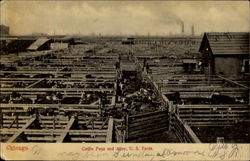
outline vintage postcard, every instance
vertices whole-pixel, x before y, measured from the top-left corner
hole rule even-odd
[[[136,0],[3,0],[0,4],[0,135],[1,159],[6,160],[118,160],[149,161],[170,160],[206,160],[245,161],[250,159],[250,101],[249,80],[250,76],[249,29],[249,1],[202,1]]]

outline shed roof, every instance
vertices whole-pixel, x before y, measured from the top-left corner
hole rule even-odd
[[[136,65],[133,63],[121,63],[121,67],[122,71],[133,72],[137,71],[136,70]]]
[[[201,45],[199,51],[202,51],[202,48],[204,44],[204,41],[208,41],[208,42],[213,54],[216,55],[236,55],[249,54],[249,32],[225,32],[227,33],[221,32],[211,32],[209,33],[205,33],[203,37]]]
[[[65,36],[63,37],[53,38],[54,41],[68,41],[73,40],[73,37],[71,36]]]
[[[39,38],[27,48],[29,49],[27,50],[38,50],[38,48],[51,39],[43,38]]]
[[[182,59],[182,62],[185,64],[196,64],[197,62],[197,60],[195,59]]]

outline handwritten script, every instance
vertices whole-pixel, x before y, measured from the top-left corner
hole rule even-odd
[[[223,143],[219,144],[209,144],[209,148],[208,155],[209,157],[214,158],[218,157],[222,160],[226,159],[237,158],[237,156],[239,152],[239,148],[237,144],[232,144],[228,145]]]
[[[195,156],[213,159],[225,160],[230,159],[236,159],[240,151],[240,149],[237,144],[227,144],[220,143],[216,144],[210,144],[206,145],[207,147],[202,150],[192,150],[195,148],[189,150],[183,149],[185,150],[176,150],[173,148],[168,147],[168,145],[164,145],[164,147],[159,149],[160,150],[155,150],[151,147],[145,148],[136,146],[124,147],[100,147],[82,148],[78,151],[61,151],[54,154],[54,157],[61,157],[67,159],[71,159],[75,160],[80,159],[88,159],[90,160],[96,158],[107,158],[105,157],[112,158],[122,160],[142,158],[144,159],[151,160],[167,159],[177,157],[191,157]],[[47,155],[45,150],[38,145],[35,145],[30,149],[32,154],[36,156],[43,155]]]

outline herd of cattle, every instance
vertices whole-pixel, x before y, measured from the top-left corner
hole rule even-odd
[[[221,94],[219,92],[215,92],[211,93],[211,95],[206,98],[201,98],[189,99],[187,102],[182,99],[181,100],[180,93],[178,91],[170,94],[166,94],[166,97],[175,104],[182,104],[182,105],[186,103],[191,104],[208,104],[212,105],[219,104],[246,104],[247,102],[247,98],[238,99],[236,98]]]

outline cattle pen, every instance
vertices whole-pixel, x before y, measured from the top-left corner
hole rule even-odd
[[[90,39],[82,38],[82,42],[88,42],[83,44],[71,44],[67,48],[42,51],[22,52],[17,55],[14,60],[9,59],[8,54],[2,55],[0,77],[1,86],[0,111],[1,142],[49,142],[60,143],[64,142],[109,143],[113,142],[120,143],[152,142],[177,143],[215,143],[221,141],[228,143],[238,142],[243,143],[249,143],[249,126],[250,118],[249,95],[249,72],[229,76],[210,71],[209,67],[200,65],[202,61],[202,54],[198,50],[203,37],[194,37],[162,38],[152,38],[134,37],[133,45],[121,43],[120,38],[96,38]]]

